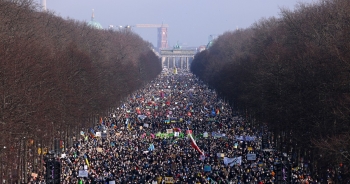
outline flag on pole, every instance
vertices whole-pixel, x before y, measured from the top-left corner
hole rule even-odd
[[[88,167],[90,167],[89,160],[88,162],[88,158],[85,159],[85,160]]]
[[[188,134],[188,136],[190,140],[191,146],[196,150],[202,155],[204,155],[204,152],[201,150],[200,149],[197,145],[195,141],[192,136],[192,134]]]
[[[95,133],[93,129],[91,127],[90,130],[90,136],[93,138],[95,138]]]

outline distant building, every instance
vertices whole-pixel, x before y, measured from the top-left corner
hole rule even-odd
[[[96,20],[95,22],[94,15],[94,10],[92,10],[91,22],[90,20],[88,23],[88,25],[96,29],[103,29],[102,25],[98,22]]]

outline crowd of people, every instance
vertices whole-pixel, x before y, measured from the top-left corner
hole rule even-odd
[[[283,161],[289,157],[273,149],[273,143],[269,144],[269,149],[262,149],[262,136],[268,133],[266,127],[263,132],[261,127],[255,127],[243,117],[236,115],[225,101],[218,98],[217,94],[192,74],[185,71],[175,72],[165,70],[145,88],[141,89],[130,95],[127,101],[108,117],[101,118],[94,128],[86,131],[82,131],[80,137],[76,138],[74,146],[66,149],[59,159],[61,163],[61,183],[67,184],[74,183],[120,183],[124,184],[133,183],[232,183],[240,184],[283,183],[320,183],[308,177],[306,172],[289,171],[287,166],[283,166]]]

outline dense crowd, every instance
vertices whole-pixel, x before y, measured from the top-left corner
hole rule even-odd
[[[291,158],[275,150],[272,142],[267,146],[271,149],[262,149],[261,140],[263,135],[267,134],[266,127],[263,132],[261,127],[255,127],[243,117],[235,115],[229,105],[219,98],[214,90],[210,89],[192,74],[185,71],[172,72],[164,70],[161,75],[145,88],[141,89],[130,95],[127,101],[108,117],[102,118],[94,127],[89,130],[82,131],[80,137],[76,137],[74,146],[65,150],[64,154],[59,158],[62,166],[61,183],[159,183],[243,183],[247,184],[276,183],[320,183],[311,179],[306,172],[293,171],[291,181],[287,181],[289,172],[285,166],[278,167],[275,165]]]

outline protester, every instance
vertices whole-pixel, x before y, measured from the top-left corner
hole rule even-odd
[[[251,183],[255,184],[266,183],[277,183],[277,176],[279,173],[288,184],[285,169],[282,174],[275,165],[283,159],[283,154],[275,150],[271,142],[269,150],[262,150],[261,137],[268,132],[261,132],[261,127],[254,127],[251,123],[246,121],[243,117],[233,116],[233,111],[227,103],[218,97],[214,90],[210,89],[192,74],[185,71],[178,71],[177,75],[164,70],[161,75],[145,88],[139,90],[129,96],[127,101],[108,117],[103,117],[91,130],[83,132],[72,148],[65,150],[64,155],[60,160],[62,164],[62,183],[173,183]],[[307,173],[301,173],[293,172],[293,183],[299,183],[305,181],[317,183],[306,177]]]

